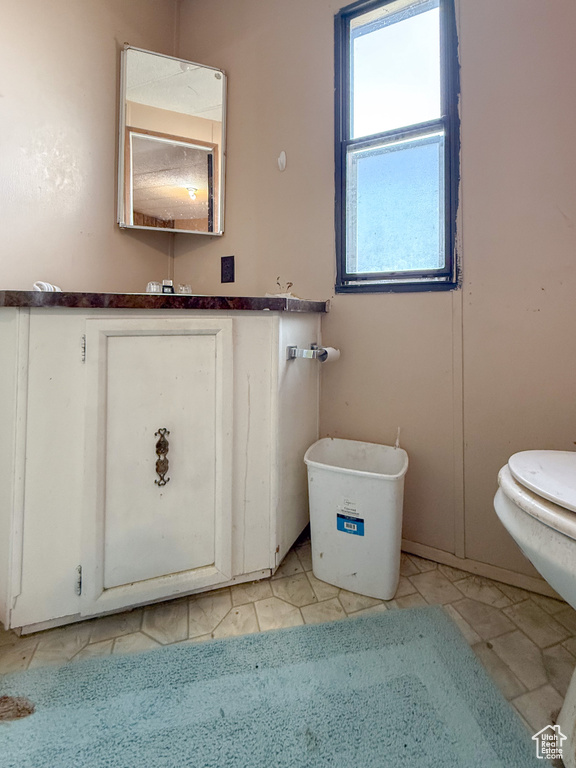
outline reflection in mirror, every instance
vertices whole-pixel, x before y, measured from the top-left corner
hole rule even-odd
[[[196,232],[214,233],[215,208],[214,191],[215,145],[187,142],[175,137],[128,127],[126,143],[127,154],[125,167],[127,171],[125,182],[127,198],[126,208],[131,218],[130,225],[178,229]]]
[[[225,76],[222,71],[178,59],[128,47],[123,52],[123,80],[121,107],[120,156],[123,160],[119,172],[119,223],[121,227],[167,229],[171,231],[207,234],[223,234],[223,183],[225,92]]]

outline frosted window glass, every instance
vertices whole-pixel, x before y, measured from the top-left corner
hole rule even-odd
[[[347,270],[351,273],[396,272],[444,268],[444,137],[439,133],[407,141],[398,141],[362,150],[349,148],[347,160]]]
[[[352,104],[350,129],[352,138],[370,135],[439,118],[441,114],[439,9],[432,9],[380,27],[371,20],[371,14],[366,15],[365,29],[372,30],[360,35],[361,26],[356,29],[351,39],[351,80]],[[361,25],[363,17],[356,22]]]

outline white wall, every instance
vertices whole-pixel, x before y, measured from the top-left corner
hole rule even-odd
[[[36,279],[46,280],[68,290],[108,291],[141,291],[149,280],[168,277],[173,235],[120,231],[116,223],[116,169],[119,69],[119,52],[125,42],[173,55],[177,0],[83,0],[77,3],[64,0],[20,0],[5,6],[0,27],[0,88],[2,115],[0,122],[0,206],[2,225],[0,229],[0,288],[30,289]]]
[[[180,55],[225,69],[229,77],[227,204],[225,234],[223,238],[181,239],[176,242],[176,278],[202,292],[251,294],[274,290],[277,277],[294,282],[293,292],[305,298],[332,299],[332,310],[323,323],[325,343],[342,348],[342,360],[323,369],[321,434],[392,443],[398,424],[411,462],[407,477],[404,535],[412,541],[527,574],[535,573],[495,517],[492,506],[498,469],[513,451],[537,447],[573,449],[576,442],[576,265],[576,154],[574,150],[576,59],[576,4],[571,0],[481,0],[461,0],[457,3],[462,84],[461,236],[464,286],[452,293],[334,296],[333,21],[340,0],[183,0],[180,31]],[[220,256],[235,253],[238,279],[233,287],[219,283]],[[275,160],[281,149],[288,153],[287,171],[279,174]]]
[[[576,101],[573,97],[576,74],[576,4],[570,0],[518,0],[473,2],[461,0],[463,226],[465,275],[463,297],[467,552],[470,556],[505,563],[517,550],[512,550],[489,505],[495,474],[510,454],[520,450],[538,448],[574,450],[576,435],[576,158],[575,147]]]

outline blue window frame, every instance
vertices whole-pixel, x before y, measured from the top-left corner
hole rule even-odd
[[[459,78],[454,0],[363,0],[342,9],[335,19],[336,135],[336,205],[337,293],[362,292],[444,290],[456,287],[458,282],[455,237],[459,174],[459,129],[458,108]]]

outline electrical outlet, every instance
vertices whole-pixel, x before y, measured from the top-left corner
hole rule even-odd
[[[221,257],[221,283],[230,283],[235,281],[235,268],[234,255]]]

